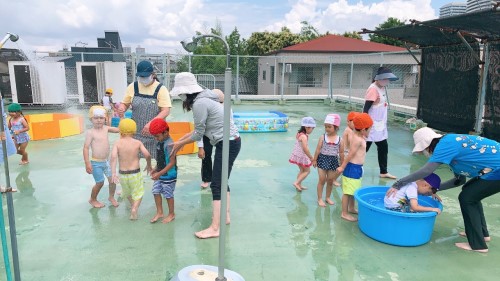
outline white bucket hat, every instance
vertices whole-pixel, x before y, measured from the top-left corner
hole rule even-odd
[[[301,122],[301,126],[308,127],[316,128],[314,127],[316,127],[316,123],[314,119],[311,117],[305,117],[303,118],[302,118]]]
[[[424,127],[419,129],[414,133],[413,137],[415,145],[412,152],[414,153],[417,152],[421,152],[424,150],[428,147],[429,147],[433,139],[442,137],[442,135],[435,132],[435,131],[428,127]]]
[[[198,93],[203,91],[203,88],[198,84],[196,79],[194,75],[192,73],[186,72],[181,72],[176,75],[175,78],[174,82],[174,86],[171,92],[172,97],[173,96],[177,96],[183,94],[189,94]]]

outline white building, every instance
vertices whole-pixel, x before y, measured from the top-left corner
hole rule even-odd
[[[477,12],[481,10],[491,9],[493,6],[492,1],[490,0],[467,0],[467,1],[466,13]]]
[[[442,18],[459,15],[462,14],[466,13],[467,3],[463,2],[454,2],[446,4],[441,7],[440,8],[440,13],[439,17]]]

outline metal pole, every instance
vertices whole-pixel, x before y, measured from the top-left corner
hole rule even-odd
[[[284,81],[285,67],[285,63],[283,60],[282,65],[282,71],[281,88],[280,90],[281,94],[281,100],[283,100],[284,96]]]
[[[11,192],[6,192],[8,213],[10,234],[11,238],[12,252],[13,263],[15,280],[19,281],[21,280],[20,275],[18,254],[17,241],[13,204],[12,196]],[[3,210],[0,220],[1,228],[1,237],[3,246],[2,246],[4,254],[4,262],[6,266],[6,272],[8,280],[12,280],[11,277],[10,266],[8,258],[8,251],[6,243],[6,239],[5,226],[3,215]],[[11,187],[10,181],[10,177],[8,161],[7,155],[6,140],[2,139],[2,146],[4,165],[6,181],[6,189]],[[0,95],[0,135],[4,136],[4,112],[3,99]],[[4,208],[0,202],[0,207]]]
[[[238,100],[239,100],[239,77],[240,73],[239,66],[239,55],[237,55],[236,58],[237,63],[236,64],[236,80],[235,85],[236,89],[235,94],[235,99]]]
[[[329,71],[328,89],[328,96],[330,99],[330,103],[333,98],[333,65],[333,61],[332,63],[333,58],[334,57],[330,56]]]
[[[480,134],[482,130],[482,123],[484,107],[486,92],[486,85],[489,68],[490,61],[489,56],[489,44],[485,44],[484,46],[483,55],[483,59],[485,62],[481,69],[481,74],[480,78],[481,80],[480,91],[480,95],[478,103],[478,107],[477,118],[475,128],[476,133]]]
[[[352,93],[351,95],[352,85],[353,73],[354,59],[354,55],[352,55],[351,66],[350,73],[349,90],[349,105],[351,105],[351,99]]]
[[[277,59],[275,56],[274,61],[274,69],[275,67],[274,76],[274,82],[275,82],[273,86],[273,96],[277,95],[276,94],[277,88],[277,78],[278,78],[277,76],[278,72],[277,74],[278,66]]]

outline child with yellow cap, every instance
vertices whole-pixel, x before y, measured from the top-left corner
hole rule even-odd
[[[101,100],[101,104],[106,110],[106,118],[107,116],[106,124],[110,125],[111,123],[111,118],[112,118],[114,114],[114,110],[115,106],[112,99],[113,91],[113,89],[111,88],[107,88],[105,94]]]
[[[350,214],[358,214],[354,206],[354,192],[361,187],[363,171],[363,165],[365,161],[366,153],[366,139],[368,136],[373,123],[371,117],[366,113],[359,113],[353,118],[354,134],[351,135],[349,151],[342,164],[337,170],[338,172],[342,173],[342,188],[343,192],[342,201],[342,208],[341,217],[348,221],[357,221],[357,219]]]
[[[137,212],[143,196],[144,192],[143,176],[140,167],[140,162],[139,153],[143,154],[147,162],[145,170],[149,174],[152,170],[150,154],[141,141],[134,139],[133,137],[137,130],[137,125],[132,119],[126,118],[121,120],[118,127],[120,134],[120,139],[116,141],[113,147],[111,155],[111,163],[112,179],[114,183],[120,182],[122,187],[122,197],[126,197],[129,201],[131,205],[131,209],[130,220],[137,220]],[[116,173],[117,161],[119,165],[119,172],[120,176],[118,177]]]
[[[87,130],[83,149],[83,155],[86,171],[88,174],[92,174],[95,180],[95,184],[92,189],[91,196],[88,202],[95,208],[103,208],[105,205],[97,200],[97,197],[104,184],[105,176],[108,180],[109,186],[109,197],[108,199],[115,208],[119,205],[114,197],[116,189],[116,184],[112,182],[109,162],[110,146],[108,135],[109,132],[114,133],[118,133],[118,128],[110,127],[105,125],[106,111],[102,106],[92,106],[89,110],[89,118],[92,123],[92,129]],[[91,156],[89,156],[91,150]]]

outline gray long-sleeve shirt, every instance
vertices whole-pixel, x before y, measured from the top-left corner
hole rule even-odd
[[[409,183],[423,178],[429,175],[434,172],[441,163],[431,162],[427,162],[423,167],[411,174],[396,181],[392,186],[394,188],[399,189],[403,186]],[[462,185],[467,181],[465,176],[455,174],[455,178],[453,178],[445,182],[442,182],[439,189],[441,191]]]
[[[210,144],[214,145],[223,139],[223,134],[224,109],[223,104],[219,103],[218,95],[210,90],[209,89],[205,89],[195,98],[192,109],[195,128],[193,135],[191,137],[192,140],[197,141],[201,140],[205,134],[210,140]],[[239,137],[239,133],[237,128],[234,123],[232,118],[230,118],[230,137],[233,138]]]

